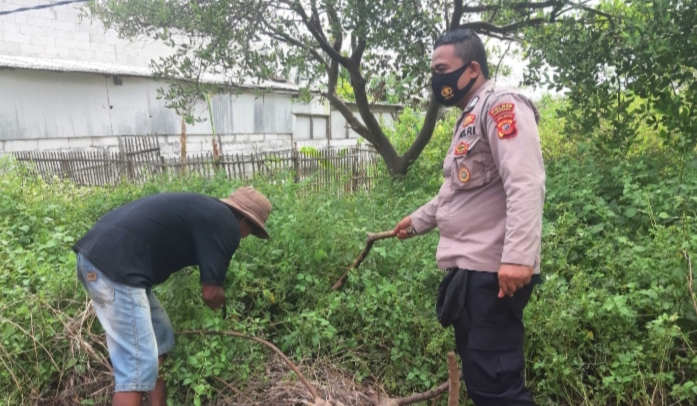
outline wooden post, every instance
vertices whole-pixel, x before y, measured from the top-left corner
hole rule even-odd
[[[187,144],[187,132],[186,134],[187,128],[186,123],[183,117],[181,119],[181,124],[180,147],[180,160],[182,172],[186,170]]]
[[[452,351],[447,354],[448,361],[449,385],[448,406],[458,406],[459,404],[460,381],[459,379],[460,373],[455,355]]]
[[[294,144],[291,154],[292,161],[294,174],[294,183],[298,183],[300,179],[300,175],[299,156],[297,149],[297,144],[295,141]]]

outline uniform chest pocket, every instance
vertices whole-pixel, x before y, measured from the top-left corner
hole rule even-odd
[[[450,158],[452,161],[450,167],[450,184],[452,190],[466,190],[475,188],[481,186],[487,182],[487,174],[483,167],[481,145],[477,145],[481,139],[477,138],[471,144],[461,143],[455,148],[455,153]]]

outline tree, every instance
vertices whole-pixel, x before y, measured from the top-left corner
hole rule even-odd
[[[519,0],[486,0],[464,4],[462,0],[205,0],[106,0],[89,4],[89,15],[101,19],[107,28],[115,28],[123,37],[146,36],[164,41],[174,49],[174,55],[152,63],[156,73],[166,78],[183,78],[196,81],[203,73],[224,73],[232,77],[231,86],[238,86],[247,78],[266,80],[294,75],[301,79],[305,89],[316,88],[346,119],[352,129],[373,145],[383,158],[391,175],[403,175],[430,140],[437,118],[439,107],[435,99],[428,97],[429,55],[434,41],[447,29],[468,27],[487,37],[519,42],[524,28],[541,25],[555,20],[563,13],[572,9],[568,0],[523,1]],[[394,79],[383,83],[399,82],[401,100],[428,99],[424,123],[410,147],[400,155],[383,131],[371,110],[370,81],[378,77]],[[348,76],[359,114],[355,115],[337,92],[342,70]]]
[[[697,5],[694,1],[660,0],[631,0],[626,2],[604,1],[594,9],[581,8],[573,19],[565,18],[543,28],[530,29],[526,35],[526,52],[532,63],[527,80],[531,82],[545,82],[558,90],[567,89],[567,107],[563,114],[566,119],[568,135],[588,138],[590,134],[595,145],[609,157],[615,159],[624,159],[637,141],[640,126],[651,126],[662,142],[673,154],[693,160],[697,137],[697,122],[694,118],[697,99]],[[542,60],[552,69],[552,77],[542,69]]]

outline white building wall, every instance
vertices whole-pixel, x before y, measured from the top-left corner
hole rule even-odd
[[[21,12],[0,17],[0,54],[59,58],[86,61],[95,61],[137,66],[148,66],[151,60],[172,54],[172,50],[161,42],[145,38],[137,38],[130,40],[120,39],[114,30],[106,30],[100,21],[80,20],[80,4],[71,4],[42,9]],[[50,3],[50,0],[1,0],[0,10],[5,11],[42,4]]]
[[[95,74],[46,72],[23,70],[1,70],[0,75],[0,151],[100,148],[117,147],[118,136],[139,135],[159,135],[165,152],[178,153],[181,130],[181,120],[174,111],[166,107],[164,100],[157,100],[157,90],[163,84],[147,78],[122,77],[122,85],[114,85],[113,78]],[[270,94],[259,96],[250,93],[217,95],[212,98],[213,121],[223,144],[225,152],[241,153],[292,148],[292,94]],[[212,130],[206,105],[202,102],[198,107],[196,115],[207,120],[187,126],[187,149],[191,154],[212,150]]]
[[[119,135],[159,135],[164,154],[179,154],[180,118],[157,97],[157,89],[164,85],[150,78],[122,77],[123,85],[115,85],[112,77],[96,74],[0,69],[0,154],[22,150],[46,150],[100,148],[117,148]],[[222,141],[224,152],[241,153],[306,146],[319,147],[356,145],[358,135],[346,127],[346,122],[339,112],[330,110],[328,103],[315,100],[308,104],[300,102],[294,95],[274,93],[261,96],[250,92],[239,94],[223,94],[212,97],[213,124]],[[160,42],[146,38],[120,39],[114,30],[106,30],[99,21],[79,20],[81,4],[73,4],[0,16],[0,55],[101,62],[110,64],[146,67],[154,60],[170,55],[172,50]],[[207,121],[187,126],[187,150],[191,153],[211,151],[212,145],[212,130],[204,102],[196,113]],[[52,0],[0,0],[0,10],[4,11],[46,3]],[[310,120],[314,132],[308,133]]]
[[[0,154],[24,150],[53,150],[118,148],[118,136],[141,135],[158,135],[164,155],[178,155],[180,148],[181,121],[175,112],[165,106],[165,101],[157,99],[157,89],[164,84],[148,78],[123,77],[120,85],[115,85],[113,77],[86,73],[67,73],[23,70],[0,70]],[[303,103],[292,93],[273,93],[261,95],[249,92],[238,94],[219,94],[212,97],[211,103],[214,127],[221,141],[224,153],[251,153],[307,146],[318,148],[333,146],[352,146],[357,144],[357,134],[349,129],[350,138],[346,138],[346,122],[341,114],[330,110],[327,102],[316,99],[309,103]],[[206,120],[187,126],[187,152],[191,154],[212,151],[212,130],[205,102],[200,103],[195,115]],[[310,137],[310,120],[314,131]]]

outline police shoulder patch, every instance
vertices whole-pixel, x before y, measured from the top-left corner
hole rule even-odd
[[[511,114],[505,114],[498,117],[496,121],[497,130],[499,139],[509,139],[515,137],[517,134],[515,116],[512,112]]]
[[[498,139],[509,139],[515,137],[517,133],[515,117],[515,104],[511,102],[505,102],[497,105],[489,110],[489,114],[494,120],[496,123]]]
[[[515,107],[515,104],[511,102],[506,102],[497,105],[491,109],[490,109],[489,113],[491,117],[495,118],[500,115],[504,113],[510,112],[514,112],[513,111]]]
[[[459,156],[466,155],[469,149],[469,144],[464,141],[460,141],[456,146],[454,150],[454,154],[455,156]]]

